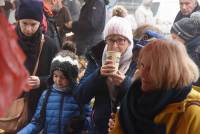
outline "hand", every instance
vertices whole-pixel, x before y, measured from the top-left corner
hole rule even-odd
[[[115,120],[114,117],[115,119],[115,114],[113,113],[111,113],[111,118],[109,120],[108,127],[109,125],[108,132],[112,131],[113,127],[114,129],[115,124]]]
[[[121,84],[124,80],[126,76],[118,70],[117,73],[113,74],[112,77],[112,81],[114,85],[118,86],[122,85]]]
[[[39,87],[40,85],[40,80],[38,76],[30,76],[27,81],[27,82],[28,87],[30,87],[30,89],[34,89]]]
[[[65,22],[65,26],[69,29],[72,29],[72,23],[74,22],[70,21],[66,23]]]
[[[107,59],[105,63],[105,64],[102,65],[100,70],[100,74],[103,76],[107,76],[105,77],[109,76],[112,76],[115,71],[115,67],[113,61],[109,59]]]

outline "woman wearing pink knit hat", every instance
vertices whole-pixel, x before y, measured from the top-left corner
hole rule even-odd
[[[108,22],[105,27],[104,32],[104,39],[106,40],[101,42],[95,46],[88,52],[86,56],[88,60],[88,65],[84,77],[81,79],[78,90],[76,94],[78,99],[84,104],[89,102],[92,98],[96,98],[95,99],[92,117],[92,128],[91,133],[96,134],[107,134],[108,126],[108,120],[111,114],[111,112],[115,112],[121,100],[126,92],[129,88],[131,84],[131,78],[135,70],[135,65],[132,61],[133,38],[131,25],[129,23],[125,18],[119,17],[112,17]],[[116,60],[110,59],[110,51],[115,54],[117,53],[118,56]],[[118,67],[115,66],[118,65]]]

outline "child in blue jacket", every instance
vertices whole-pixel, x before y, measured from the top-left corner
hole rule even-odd
[[[77,133],[75,134],[81,133],[82,129],[89,127],[89,120],[87,120],[89,116],[90,110],[88,105],[83,107],[76,100],[76,99],[73,95],[74,90],[76,90],[77,79],[78,75],[78,63],[77,56],[72,52],[65,50],[61,50],[52,61],[51,66],[50,78],[49,79],[50,89],[45,90],[40,98],[36,111],[32,120],[28,125],[18,132],[18,134],[38,134],[43,128],[43,134],[64,134]]]

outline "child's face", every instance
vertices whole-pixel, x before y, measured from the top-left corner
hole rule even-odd
[[[53,72],[53,80],[57,88],[61,89],[67,87],[69,85],[69,81],[65,76],[62,71],[56,70]]]

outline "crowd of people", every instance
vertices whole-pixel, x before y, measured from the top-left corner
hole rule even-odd
[[[121,5],[113,7],[112,16],[106,23],[106,8],[107,0],[87,0],[77,3],[78,7],[72,11],[69,0],[0,0],[0,14],[4,19],[0,19],[0,24],[4,25],[6,30],[0,30],[0,34],[5,38],[12,38],[13,42],[8,42],[0,40],[1,47],[8,44],[9,46],[13,43],[19,47],[18,51],[21,56],[21,79],[16,87],[20,88],[15,96],[16,100],[24,97],[27,104],[27,119],[21,123],[19,118],[16,124],[17,128],[5,127],[2,122],[10,123],[9,110],[4,112],[0,119],[0,129],[6,133],[21,134],[35,134],[39,133],[48,134],[200,134],[199,128],[200,124],[200,80],[199,76],[200,64],[200,49],[199,45],[200,35],[200,8],[197,0],[179,0],[180,6],[180,10],[177,15],[171,28],[169,36],[164,35],[161,28],[157,26],[153,20],[153,15],[150,7],[153,0],[143,0],[141,4],[136,11],[134,17],[128,13],[127,9]],[[10,91],[12,86],[6,86],[6,81],[14,82],[12,75],[14,76],[18,73],[16,71],[8,75],[5,72],[0,80],[4,82],[0,87],[0,93],[4,94],[2,87],[6,88]],[[6,11],[8,4],[10,8],[15,8],[15,23],[5,25],[5,19],[8,14]],[[15,36],[11,37],[8,30],[11,30]],[[5,63],[15,62],[4,59]],[[0,63],[0,70],[4,70],[3,66]],[[19,74],[14,78],[18,79]],[[1,103],[0,108],[4,105]]]

